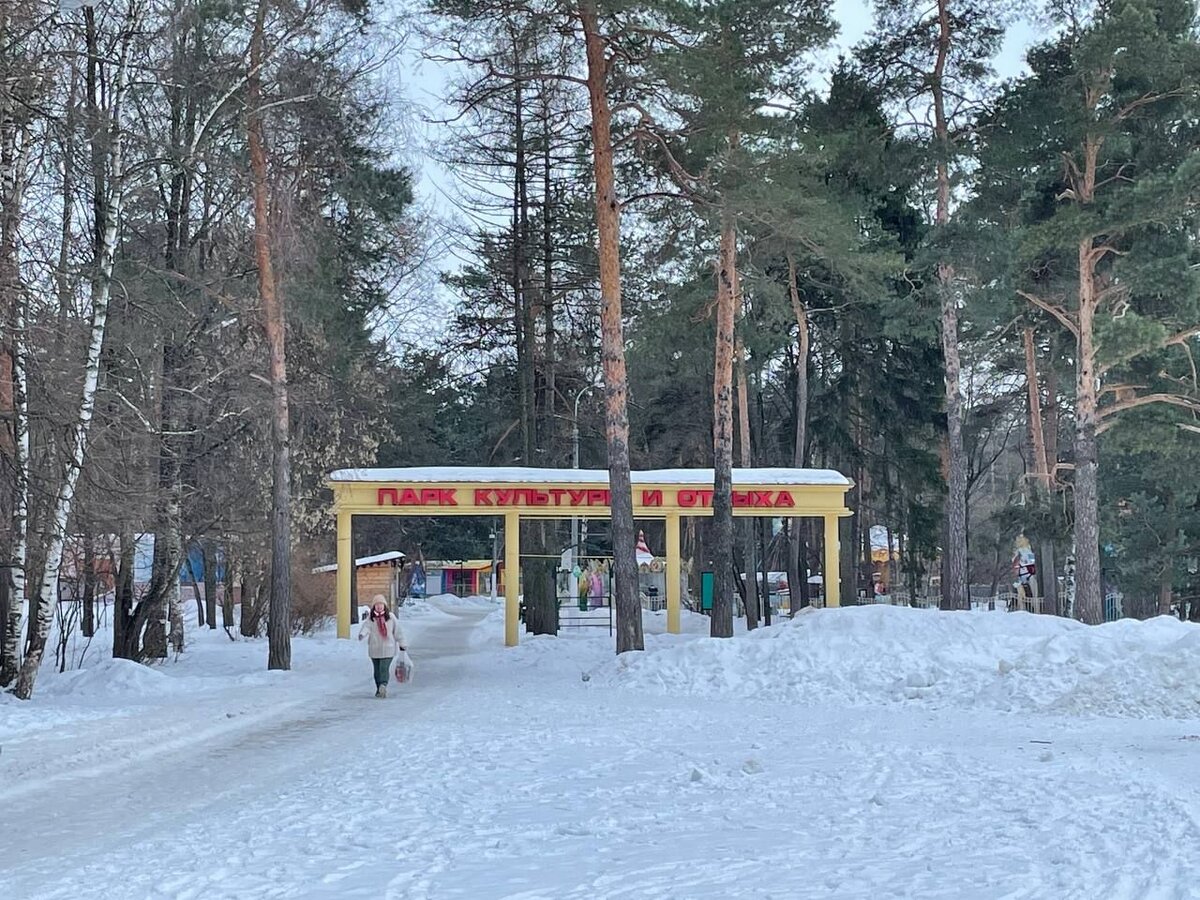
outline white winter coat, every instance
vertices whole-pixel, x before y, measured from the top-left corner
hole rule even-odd
[[[373,659],[396,657],[398,648],[405,648],[407,643],[395,615],[391,615],[386,621],[388,633],[386,637],[380,633],[377,622],[371,619],[369,613],[361,622],[359,636],[360,640],[365,636],[368,642],[368,656]]]

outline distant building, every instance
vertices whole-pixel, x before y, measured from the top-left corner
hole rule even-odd
[[[355,586],[359,606],[368,605],[375,595],[383,595],[391,606],[395,606],[400,598],[401,588],[401,577],[407,558],[403,552],[392,551],[385,553],[356,559]],[[313,574],[333,576],[330,587],[332,597],[338,566],[334,564],[318,567],[312,570]]]
[[[427,595],[449,594],[461,597],[486,595],[491,592],[492,560],[430,560],[425,563],[427,581],[426,591]],[[503,566],[498,566],[500,582],[497,586],[497,592],[502,593],[503,573]]]

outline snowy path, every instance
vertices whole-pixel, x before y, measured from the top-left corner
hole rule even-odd
[[[0,839],[0,884],[24,885],[14,896],[82,896],[70,880],[57,890],[38,891],[59,876],[65,857],[101,883],[139,884],[138,872],[126,872],[128,848],[142,845],[141,860],[165,860],[182,849],[186,856],[203,855],[205,830],[212,830],[214,846],[226,845],[209,877],[219,883],[228,866],[254,866],[262,827],[278,824],[280,818],[262,807],[292,796],[304,798],[295,810],[278,810],[285,817],[297,812],[323,817],[324,805],[312,801],[326,787],[354,780],[330,770],[361,772],[367,759],[383,759],[394,782],[399,764],[395,745],[411,714],[454,690],[463,676],[450,661],[468,651],[467,635],[483,614],[455,609],[440,627],[420,631],[422,649],[414,655],[423,675],[391,702],[382,704],[370,696],[370,677],[359,646],[315,704],[308,694],[297,700],[285,683],[195,702],[186,699],[131,722],[123,717],[87,722],[80,728],[7,745],[0,766],[0,805],[25,801],[31,807],[21,832]],[[145,882],[146,895],[190,896],[152,874]],[[42,803],[47,791],[61,802]]]
[[[447,898],[537,900],[600,898],[1082,898],[1171,900],[1200,896],[1200,791],[1195,774],[1200,758],[1200,721],[1088,719],[897,707],[847,708],[664,695],[582,680],[578,648],[604,637],[535,642],[515,654],[494,649],[480,612],[447,608],[412,627],[418,679],[384,704],[372,699],[361,647],[335,646],[292,676],[256,681],[252,698],[226,694],[82,723],[62,737],[36,733],[5,744],[0,760],[0,806],[19,801],[27,812],[21,833],[0,835],[0,896],[7,898]],[[94,768],[77,771],[82,740],[87,743]]]

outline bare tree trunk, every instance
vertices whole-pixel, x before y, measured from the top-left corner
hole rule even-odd
[[[113,646],[112,651],[114,658],[134,659],[137,655],[138,634],[132,633],[132,622],[134,583],[134,571],[136,554],[135,539],[132,531],[127,523],[122,525],[114,586],[113,629]]]
[[[762,622],[765,627],[771,627],[773,618],[769,572],[768,545],[771,523],[770,519],[756,518],[754,536],[758,542],[758,556],[761,579],[759,586],[759,592]],[[766,417],[764,403],[763,374],[760,370],[756,376],[757,432],[758,447],[765,448]]]
[[[542,293],[544,332],[544,377],[545,381],[543,411],[545,426],[544,447],[552,464],[557,464],[555,415],[556,395],[556,339],[554,287],[554,278],[552,178],[552,137],[550,119],[550,101],[547,93],[543,99],[545,105],[543,113],[543,131],[545,142],[542,178],[543,279]]]
[[[789,294],[798,328],[798,349],[795,371],[796,384],[795,393],[795,429],[793,449],[793,467],[804,468],[806,459],[807,418],[809,401],[808,368],[811,345],[811,340],[806,308],[799,291],[794,257],[789,250],[787,257]],[[789,606],[789,616],[794,617],[802,606],[808,606],[806,547],[801,519],[795,518],[790,521],[789,532],[788,580],[790,597]]]
[[[513,252],[513,291],[516,322],[519,396],[523,464],[536,467],[540,461],[540,436],[549,429],[539,421],[537,397],[536,315],[530,265],[531,247],[528,187],[528,158],[524,84],[518,77],[514,82],[514,172],[512,222]],[[548,549],[545,522],[525,524],[522,544],[530,555],[522,563],[526,630],[534,634],[557,634],[559,625],[556,593],[550,561],[546,557]],[[514,71],[521,75],[523,48],[514,36],[513,43]]]
[[[179,412],[180,396],[170,389],[179,368],[179,350],[169,332],[163,339],[155,400],[159,430],[156,440],[158,460],[156,510],[157,517],[150,589],[141,603],[148,604],[146,637],[143,645],[147,655],[156,658],[166,658],[169,643],[177,654],[182,652],[183,632],[179,579],[184,561],[182,550],[182,440],[178,435],[181,430],[182,418]],[[168,266],[175,256],[168,251]]]
[[[258,632],[259,617],[257,609],[257,582],[252,571],[253,562],[248,559],[242,570],[239,625],[241,636],[246,637],[258,637]]]
[[[967,476],[962,432],[963,408],[960,390],[960,363],[958,345],[958,319],[957,302],[951,286],[948,266],[939,266],[939,290],[942,306],[941,321],[945,362],[948,456],[948,491],[946,501],[946,517],[943,578],[941,605],[943,609],[964,609],[968,607],[967,590],[966,504]]]
[[[745,600],[748,631],[758,627],[759,613],[758,569],[755,536],[757,519],[752,517],[742,518],[740,531],[742,540],[743,558],[746,569],[746,591]],[[745,354],[742,342],[738,338],[735,349],[735,357],[737,361],[737,385],[739,414],[740,466],[747,468],[751,466],[751,435]]]
[[[1044,428],[1048,468],[1051,485],[1055,482],[1058,460],[1059,431],[1058,370],[1051,359],[1051,364],[1045,367],[1044,376],[1045,385]],[[1048,539],[1040,551],[1044,560],[1043,571],[1043,589],[1049,609],[1054,615],[1065,615],[1058,589],[1055,542]]]
[[[270,247],[271,226],[268,208],[268,176],[262,108],[261,69],[263,62],[267,0],[258,0],[249,53],[250,68],[247,80],[248,112],[248,140],[253,188],[255,258],[258,272],[258,283],[270,360],[269,377],[272,389],[272,433],[273,455],[272,504],[272,558],[268,623],[269,652],[267,668],[288,670],[291,664],[290,499],[290,430],[285,350],[286,323],[282,300],[278,294]]]
[[[1044,422],[1044,432],[1048,470],[1052,483],[1056,474],[1058,462],[1059,438],[1058,370],[1051,359],[1050,365],[1046,366],[1044,372],[1045,389]]]
[[[624,347],[620,275],[620,206],[616,192],[611,131],[611,110],[607,94],[607,73],[606,42],[600,32],[595,0],[580,0],[579,13],[585,39],[596,192],[596,220],[598,233],[601,301],[601,351],[605,383],[606,432],[609,472],[617,653],[644,649],[641,609],[638,594],[635,529],[630,472],[627,379]]]
[[[235,618],[234,568],[232,555],[227,548],[224,557],[224,568],[222,584],[222,628],[231,629],[236,625]]]
[[[1038,548],[1038,570],[1040,577],[1043,601],[1043,611],[1050,615],[1060,615],[1058,585],[1056,571],[1056,552],[1053,540],[1047,538],[1040,542]]]
[[[860,379],[852,377],[847,379],[849,391],[845,401],[843,413],[846,431],[850,435],[853,448],[860,448],[857,453],[852,452],[845,465],[850,468],[853,484],[848,505],[853,511],[849,517],[838,520],[841,603],[846,606],[858,605],[861,576],[861,539],[868,495],[862,453],[865,443],[861,393],[863,389]],[[841,325],[841,337],[844,342],[855,341],[858,335],[858,328],[843,317]],[[825,589],[827,603],[829,589]]]
[[[184,647],[184,619],[182,609],[181,589],[179,579],[179,573],[177,569],[167,588],[167,602],[169,626],[169,642],[172,650],[177,654],[183,653]]]
[[[83,599],[82,635],[91,639],[95,633],[95,602],[96,572],[94,542],[92,534],[87,532],[84,536],[83,571]]]
[[[134,629],[130,636],[134,643],[130,646],[131,658],[141,660],[166,659],[168,654],[170,619],[165,571],[166,565],[163,561],[166,541],[160,532],[155,537],[152,567],[153,572],[150,584],[134,609],[133,619]],[[136,632],[143,626],[139,650]]]
[[[1077,366],[1074,500],[1076,557],[1075,588],[1077,616],[1087,624],[1103,623],[1103,589],[1100,570],[1098,500],[1097,394],[1095,377],[1094,306],[1094,282],[1091,264],[1091,240],[1080,244],[1079,253],[1080,262],[1079,347]]]
[[[194,602],[196,606],[197,624],[198,629],[207,626],[207,611],[202,589],[202,580],[198,579],[193,566],[191,565],[190,556],[187,556],[188,562],[187,564],[191,575],[192,594]]]
[[[772,610],[768,561],[767,536],[770,520],[757,518],[750,520],[756,524],[757,535],[759,543],[759,559],[761,580],[760,587],[760,595],[764,626],[768,627],[772,626]]]
[[[937,267],[938,290],[941,309],[941,337],[945,368],[945,393],[947,422],[948,484],[941,608],[946,609],[966,609],[969,605],[967,575],[967,464],[962,437],[963,409],[960,385],[961,370],[957,297],[953,287],[953,268],[943,260]],[[948,0],[938,0],[938,50],[933,76],[930,81],[934,111],[937,152],[936,175],[937,193],[936,224],[940,227],[948,225],[950,216],[950,183],[949,170],[950,138],[945,106],[944,73],[951,49],[952,23]]]
[[[217,554],[211,546],[206,542],[201,546],[203,571],[204,595],[207,623],[210,630],[217,629],[216,616],[218,585],[216,574]]]
[[[732,509],[733,391],[734,327],[736,292],[736,232],[732,219],[727,216],[722,222],[717,277],[715,354],[713,393],[714,411],[714,458],[713,531],[714,591],[710,627],[711,637],[731,637],[733,633],[733,553],[734,527]]]
[[[526,289],[528,285],[525,269],[525,234],[523,226],[527,221],[523,208],[526,160],[524,142],[523,83],[520,78],[521,70],[521,50],[514,37],[512,49],[514,72],[518,77],[514,79],[514,159],[512,207],[511,214],[513,311],[518,390],[518,415],[520,427],[522,461],[524,465],[532,465],[531,459],[534,442],[534,413],[532,408],[533,362],[531,351],[532,316]]]
[[[862,574],[861,567],[861,546],[865,511],[862,500],[864,494],[863,489],[862,469],[858,468],[854,475],[856,498],[853,515],[839,522],[840,536],[845,535],[844,539],[840,539],[840,564],[842,573],[841,600],[843,605],[859,605],[859,586]],[[856,437],[856,443],[861,446],[860,438]]]
[[[1097,439],[1098,413],[1096,354],[1094,323],[1097,302],[1095,265],[1098,258],[1090,236],[1078,244],[1078,273],[1077,361],[1074,506],[1076,555],[1075,587],[1076,609],[1081,620],[1089,624],[1100,624],[1104,618],[1102,581],[1099,544],[1098,451]],[[1084,166],[1076,188],[1077,202],[1087,206],[1093,201],[1101,139],[1088,134],[1084,148]],[[1091,109],[1099,101],[1096,93]]]
[[[1027,325],[1023,330],[1023,338],[1026,372],[1029,422],[1029,429],[1035,467],[1035,488],[1040,499],[1049,504],[1053,495],[1053,477],[1050,467],[1043,421],[1034,335],[1034,329]],[[1047,614],[1058,615],[1058,598],[1053,539],[1042,535],[1037,544],[1038,571],[1042,587],[1043,609]]]
[[[523,602],[524,601],[526,630],[532,634],[557,634],[559,627],[557,596],[551,561],[545,558],[547,550],[547,539],[544,521],[524,522],[522,546],[530,548],[530,556],[521,562]]]
[[[530,265],[530,237],[528,183],[528,150],[526,146],[525,112],[522,85],[518,80],[515,110],[515,147],[516,151],[515,188],[514,246],[516,293],[521,319],[520,337],[522,364],[518,371],[521,387],[525,465],[538,466],[537,451],[540,447],[536,389],[536,322]],[[519,65],[519,48],[514,48]]]
[[[1036,351],[1034,339],[1034,329],[1027,325],[1023,330],[1023,340],[1025,359],[1029,421],[1029,426],[1035,466],[1035,473],[1040,484],[1048,489],[1049,468],[1043,427],[1039,385],[1036,361]]]
[[[1170,565],[1168,563],[1160,574],[1157,615],[1170,616],[1173,602],[1173,573]]]
[[[184,648],[184,625],[181,599],[180,576],[184,559],[182,541],[182,483],[180,462],[182,450],[178,445],[178,440],[164,436],[164,444],[168,449],[168,460],[165,465],[163,492],[163,527],[156,535],[156,552],[161,544],[161,558],[164,599],[168,628],[168,640],[172,650],[178,655]],[[177,424],[174,402],[169,402],[164,399],[168,409],[162,420],[167,428],[174,428]],[[169,346],[168,353],[172,355],[178,350]],[[168,381],[164,374],[164,384]]]

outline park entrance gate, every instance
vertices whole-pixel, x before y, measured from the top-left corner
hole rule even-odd
[[[516,576],[520,557],[520,520],[530,518],[607,517],[610,513],[607,470],[517,468],[426,467],[340,470],[329,475],[337,521],[337,618],[339,638],[350,637],[351,573],[353,569],[351,534],[354,515],[505,517],[504,571]],[[792,468],[747,468],[733,470],[733,515],[740,517],[818,517],[824,522],[823,580],[827,606],[839,605],[838,518],[850,515],[844,500],[853,483],[836,471]],[[681,584],[681,517],[712,515],[713,475],[712,469],[640,470],[631,473],[635,519],[663,519],[666,525],[666,589],[668,632],[680,632]],[[505,577],[505,645],[514,646],[519,642],[519,577]]]

